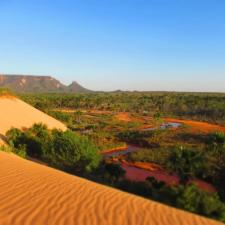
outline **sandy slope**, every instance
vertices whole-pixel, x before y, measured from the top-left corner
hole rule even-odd
[[[31,106],[20,100],[14,97],[10,97],[5,96],[1,97],[0,98],[0,135],[4,135],[11,127],[22,128],[26,127],[26,128],[31,126],[35,123],[41,122],[47,125],[50,129],[55,128],[56,128],[64,130],[67,128],[62,123],[47,115]]]
[[[178,210],[116,190],[73,176],[64,173],[33,162],[22,159],[12,154],[0,152],[0,169],[1,173],[0,180],[0,224],[3,225],[110,225],[138,225],[142,224],[161,225],[211,225],[220,223],[197,216]]]

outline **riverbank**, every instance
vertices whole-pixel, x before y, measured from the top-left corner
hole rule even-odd
[[[129,147],[128,146],[126,143],[125,145],[117,147],[114,148],[101,151],[101,154],[108,154],[120,151],[125,150]]]
[[[225,126],[217,125],[204,122],[195,121],[191,120],[186,120],[170,118],[165,118],[163,119],[167,122],[174,123],[181,123],[190,127],[193,132],[203,132],[207,133],[219,131],[221,132],[225,132]]]

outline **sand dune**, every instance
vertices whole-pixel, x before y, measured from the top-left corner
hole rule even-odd
[[[220,223],[154,202],[107,187],[94,183],[30,161],[22,159],[15,155],[3,152],[0,152],[0,225],[143,225],[214,225]],[[0,135],[2,136],[12,127],[23,128],[32,126],[34,123],[41,122],[47,124],[49,128],[58,128],[63,130],[67,129],[63,124],[20,100],[13,97],[0,97]]]
[[[65,130],[66,126],[60,122],[53,118],[38,110],[24,102],[14,97],[7,96],[3,96],[1,97],[0,98],[0,137],[4,135],[11,127],[22,128],[26,128],[31,126],[35,123],[41,122],[47,125],[50,129],[55,128]]]
[[[0,169],[1,173],[0,180],[0,224],[3,225],[143,225],[147,224],[156,225],[212,225],[221,223],[214,221],[175,209],[132,195],[85,180],[47,167],[33,162],[22,159],[12,154],[0,152]]]

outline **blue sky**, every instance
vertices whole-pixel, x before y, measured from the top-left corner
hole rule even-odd
[[[78,0],[0,0],[0,73],[52,75],[67,85],[74,80],[93,90],[113,90],[117,89],[130,90],[165,90],[188,91],[220,91],[225,92],[225,0]]]

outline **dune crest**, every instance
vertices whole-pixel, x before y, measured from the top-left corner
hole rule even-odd
[[[35,123],[39,123],[41,122],[47,125],[49,129],[57,128],[62,130],[66,130],[66,126],[62,123],[42,112],[33,107],[26,103],[14,97],[5,96],[1,96],[0,99],[0,139],[2,138],[9,129],[13,127],[18,128],[26,128],[30,127]]]
[[[33,162],[25,160],[10,153],[0,152],[0,169],[1,173],[0,180],[0,224],[7,225],[143,225],[147,224],[156,225],[215,225],[221,223],[198,216],[179,210],[148,200],[107,187],[76,177]]]

